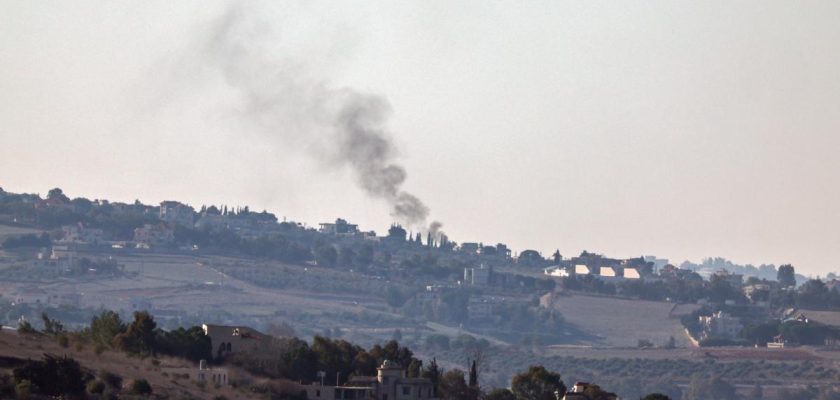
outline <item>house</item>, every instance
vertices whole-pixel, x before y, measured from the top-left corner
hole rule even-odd
[[[338,399],[393,400],[435,399],[434,387],[431,381],[425,378],[406,378],[404,369],[397,363],[386,359],[377,370],[377,376],[362,376],[350,378],[344,385],[334,386],[323,385],[324,374],[320,374],[321,382],[308,385],[301,385],[301,391],[306,394],[306,398],[311,400],[324,399],[334,400]]]
[[[702,329],[700,336],[700,340],[712,338],[726,338],[731,339],[737,337],[743,329],[743,325],[740,320],[727,314],[722,311],[718,311],[710,316],[700,316],[699,319]]]
[[[230,384],[229,376],[227,370],[223,368],[209,368],[206,360],[200,360],[198,368],[190,367],[161,367],[161,372],[169,375],[175,377],[177,376],[184,377],[192,381],[201,382],[209,382],[216,386],[226,386]]]
[[[753,284],[744,286],[742,290],[745,296],[753,303],[762,305],[766,305],[769,299],[770,291],[770,284],[760,284]]]
[[[228,354],[240,352],[255,352],[259,351],[261,342],[266,337],[261,333],[248,327],[213,325],[203,324],[202,327],[206,336],[210,337],[212,348],[216,357],[222,357]]]
[[[743,274],[734,274],[724,269],[720,269],[715,271],[712,277],[725,281],[735,288],[740,288],[743,284]]]
[[[61,230],[63,234],[61,239],[57,241],[58,243],[69,244],[91,244],[96,245],[104,242],[104,233],[102,229],[90,228],[81,223],[78,224],[62,226]]]
[[[337,218],[335,223],[319,223],[320,227],[319,232],[324,234],[341,235],[351,235],[355,234],[359,232],[358,225],[354,224],[350,224],[345,220],[341,218]]]
[[[159,219],[168,223],[175,224],[187,227],[193,227],[195,211],[192,207],[176,201],[164,201],[160,203],[159,212]]]
[[[153,225],[151,224],[146,224],[142,227],[134,229],[134,240],[138,245],[138,247],[152,247],[165,246],[174,243],[174,229],[162,223]]]
[[[492,273],[492,267],[486,267],[483,263],[477,268],[464,268],[464,282],[466,285],[479,286],[489,286]]]

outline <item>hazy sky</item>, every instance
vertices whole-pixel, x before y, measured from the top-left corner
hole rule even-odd
[[[840,1],[546,2],[435,1],[273,2],[232,8],[241,15],[238,40],[248,42],[243,55],[234,50],[223,59],[209,60],[200,55],[218,21],[232,11],[227,2],[45,2],[4,0],[0,2],[0,186],[9,191],[42,193],[60,185],[68,195],[152,203],[171,198],[198,204],[248,205],[312,225],[341,216],[382,233],[391,221],[388,204],[359,190],[352,168],[325,159],[308,121],[293,115],[281,134],[250,123],[249,99],[216,66],[264,56],[266,63],[237,72],[276,95],[274,66],[322,94],[348,89],[381,97],[391,106],[387,125],[408,175],[403,188],[421,198],[454,241],[505,242],[518,251],[528,248],[573,255],[585,249],[619,257],[654,254],[677,262],[721,255],[740,263],[793,263],[801,272],[820,275],[840,268]],[[281,100],[290,107],[309,107],[296,88]]]

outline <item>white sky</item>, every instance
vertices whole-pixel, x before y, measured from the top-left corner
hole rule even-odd
[[[800,272],[823,275],[840,267],[840,1],[583,2],[391,1],[247,3],[249,9],[270,27],[271,47],[310,77],[386,97],[394,110],[389,124],[409,173],[405,188],[423,199],[454,241],[505,242],[518,251],[528,248],[573,255],[585,249],[619,257],[653,254],[678,262],[720,255],[741,263],[793,263]],[[301,152],[232,124],[228,117],[236,102],[223,81],[200,82],[198,78],[164,79],[198,31],[228,10],[227,2],[45,2],[0,0],[0,186],[9,191],[44,193],[60,185],[68,195],[152,203],[171,198],[199,204],[249,205],[313,225],[341,216],[382,233],[391,221],[386,204],[365,197],[346,170],[328,170]]]

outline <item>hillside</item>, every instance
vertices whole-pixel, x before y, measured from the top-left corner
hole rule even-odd
[[[97,376],[104,371],[114,373],[122,377],[124,386],[135,379],[146,379],[152,386],[154,395],[158,398],[216,398],[221,395],[228,399],[243,399],[254,398],[253,394],[247,392],[245,383],[260,383],[265,379],[255,378],[246,372],[229,366],[225,366],[233,382],[238,382],[243,389],[228,387],[215,388],[211,385],[201,386],[195,382],[165,375],[161,368],[176,367],[195,367],[192,363],[186,360],[167,357],[146,358],[142,359],[128,356],[122,352],[106,351],[98,355],[89,347],[78,348],[72,343],[66,348],[61,347],[54,338],[37,335],[19,335],[14,331],[4,330],[0,334],[0,355],[4,362],[0,364],[0,375],[11,374],[14,358],[22,360],[30,359],[37,360],[42,358],[44,354],[51,354],[73,358],[80,363],[82,367]]]
[[[551,294],[543,297],[543,303],[560,311],[567,322],[571,324],[581,333],[579,341],[572,344],[587,345],[598,347],[636,347],[639,339],[648,340],[657,346],[664,344],[673,336],[677,347],[687,347],[691,345],[686,336],[679,317],[696,309],[697,305],[675,305],[674,303],[626,299],[579,294],[565,295]]]

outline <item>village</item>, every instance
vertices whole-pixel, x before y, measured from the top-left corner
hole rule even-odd
[[[674,264],[654,256],[619,259],[588,252],[565,258],[557,251],[546,257],[536,250],[513,251],[503,244],[457,243],[441,231],[411,232],[395,224],[382,236],[340,218],[313,228],[243,207],[204,206],[199,209],[171,200],[154,206],[68,198],[58,188],[43,199],[38,196],[0,192],[0,243],[0,297],[5,325],[13,326],[25,319],[36,321],[42,311],[61,318],[68,327],[83,328],[98,310],[111,309],[128,316],[137,311],[153,314],[159,326],[169,329],[193,325],[224,326],[244,332],[275,332],[278,326],[289,326],[299,336],[323,335],[368,345],[399,338],[422,354],[438,357],[443,366],[464,366],[469,348],[515,349],[523,356],[541,348],[551,357],[587,357],[605,352],[654,359],[668,355],[689,361],[743,349],[749,359],[778,359],[769,352],[805,352],[805,359],[829,365],[837,353],[840,295],[838,281],[832,276],[823,281],[796,275],[791,266],[769,267]],[[384,390],[385,376],[392,384],[405,377],[390,363],[384,375],[324,388],[305,387],[310,399],[343,396],[395,395],[396,385]],[[487,385],[506,385],[514,371],[527,366],[524,360],[515,367],[487,361],[482,376]],[[405,379],[408,394],[431,396],[423,382]],[[213,383],[229,379],[222,369],[201,373]],[[223,341],[222,352],[234,351],[236,341]],[[582,375],[579,382],[600,381],[600,376]],[[589,318],[594,312],[604,318]]]

